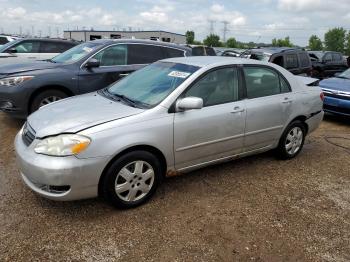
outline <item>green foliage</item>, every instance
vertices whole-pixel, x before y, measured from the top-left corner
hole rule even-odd
[[[318,51],[323,50],[323,45],[321,40],[318,36],[314,35],[312,35],[309,39],[309,46],[310,50],[314,51]]]
[[[232,37],[232,38],[227,39],[226,43],[226,47],[233,48],[238,48],[239,44],[236,40],[236,39]]]
[[[222,43],[220,42],[220,38],[219,36],[214,34],[211,34],[207,36],[206,39],[203,40],[203,43],[208,46],[214,47],[218,47],[222,46]]]
[[[283,39],[278,39],[274,38],[272,41],[272,46],[279,47],[293,47],[293,45],[290,41],[289,35],[288,37],[287,37]]]
[[[345,49],[344,51],[345,55],[346,55],[350,56],[350,31],[349,31],[346,36],[345,39]]]
[[[325,49],[329,51],[333,51],[344,52],[345,42],[346,30],[341,27],[339,28],[334,28],[325,33]]]
[[[194,44],[195,39],[195,35],[194,31],[187,31],[185,35],[186,37],[186,43],[189,44]]]

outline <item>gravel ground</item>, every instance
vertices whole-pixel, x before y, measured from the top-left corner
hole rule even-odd
[[[22,184],[15,162],[12,140],[23,122],[9,118],[0,112],[0,261],[106,261],[127,260],[186,261],[350,261],[350,120],[328,116],[317,131],[308,137],[303,151],[297,158],[289,161],[276,160],[271,152],[207,168],[181,176],[168,178],[149,203],[133,210],[123,211],[117,210],[98,199],[64,203],[50,201],[37,196]]]

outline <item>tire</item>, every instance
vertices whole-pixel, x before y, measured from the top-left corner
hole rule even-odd
[[[117,208],[126,209],[136,207],[148,201],[155,192],[161,181],[162,177],[162,170],[161,165],[157,157],[146,151],[134,151],[125,154],[116,160],[108,169],[103,178],[101,186],[103,197]],[[138,167],[139,171],[134,169]]]
[[[62,91],[53,89],[49,89],[51,90],[46,90],[42,92],[41,92],[35,96],[30,105],[30,113],[32,113],[39,109],[40,107],[45,105],[65,98],[69,96],[68,95]]]
[[[305,139],[306,133],[306,131],[304,123],[300,121],[295,121],[288,125],[281,137],[279,143],[277,150],[277,156],[281,159],[291,159],[295,157],[299,154],[303,147]]]

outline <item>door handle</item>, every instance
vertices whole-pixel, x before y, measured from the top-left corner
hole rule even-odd
[[[232,113],[240,113],[246,111],[244,109],[239,107],[240,106],[235,106],[237,107],[234,107],[233,111],[230,112]]]
[[[120,73],[119,76],[123,76],[121,77],[127,76],[130,74],[128,73]]]
[[[288,103],[292,103],[293,100],[288,98],[289,97],[285,97],[283,101],[282,102],[282,103],[287,104]]]

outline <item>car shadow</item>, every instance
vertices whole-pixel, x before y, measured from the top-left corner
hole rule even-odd
[[[344,126],[350,126],[350,117],[339,115],[332,114],[328,113],[325,113],[324,117],[324,121],[330,122],[333,123]]]

